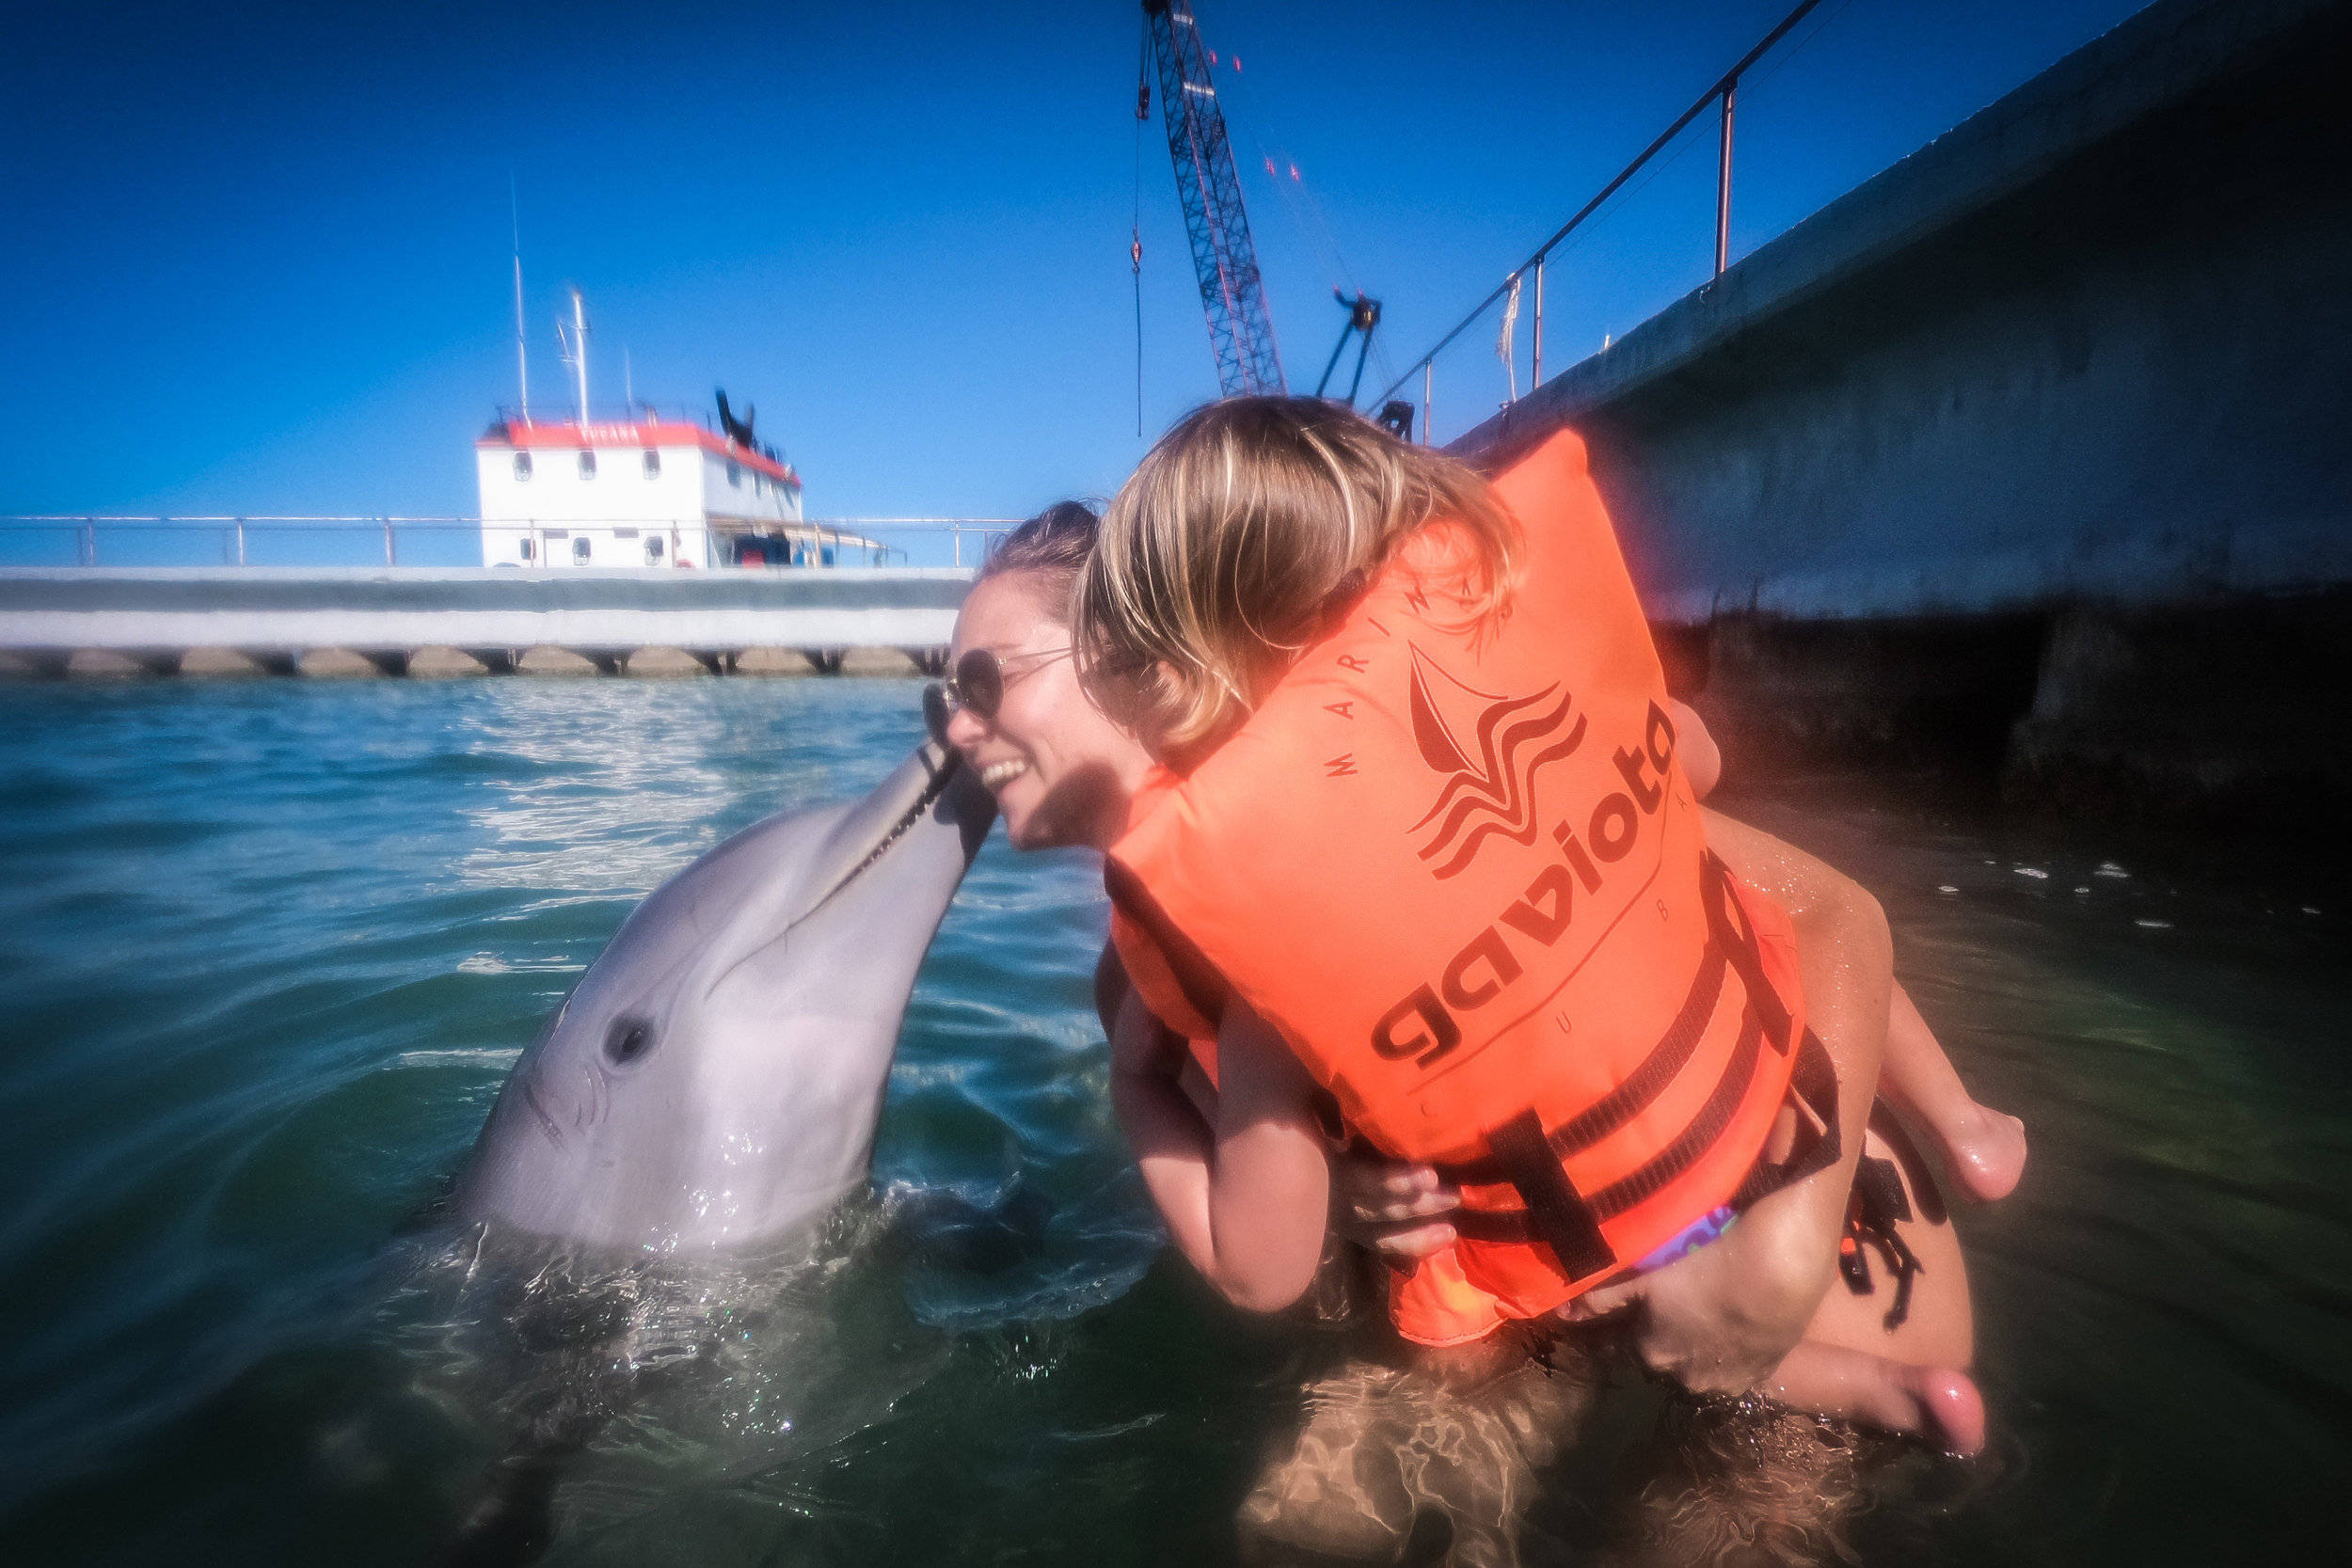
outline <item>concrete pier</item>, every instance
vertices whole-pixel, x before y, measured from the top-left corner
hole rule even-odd
[[[972,576],[970,569],[927,568],[685,573],[680,571],[241,567],[237,568],[0,568],[0,653],[33,673],[64,674],[79,654],[105,653],[152,673],[176,673],[189,649],[231,649],[263,671],[291,674],[320,650],[345,649],[386,675],[405,675],[421,649],[457,649],[490,673],[514,673],[532,649],[564,650],[607,674],[621,674],[640,649],[679,649],[713,673],[736,672],[748,650],[789,650],[824,673],[841,673],[849,649],[902,649],[914,667],[935,668]]]
[[[2342,84],[2352,70],[2352,8],[2337,0],[2164,0],[1848,195],[1454,444],[1454,451],[1498,467],[1564,423],[1583,433],[1649,610],[1690,666],[1708,666],[1725,720],[1769,753],[1864,757],[1984,748],[2019,795],[2188,812],[2276,787],[2352,789],[2352,759],[2341,755],[2335,673],[2295,654],[2341,644],[2352,575],[2352,118],[2343,114]],[[2295,760],[2276,725],[2240,722],[2253,686],[2318,720]],[[2186,678],[2227,658],[2238,679]]]

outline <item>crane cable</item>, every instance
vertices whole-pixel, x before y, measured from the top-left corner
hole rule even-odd
[[[1307,182],[1253,82],[1248,84],[1238,55],[1228,53],[1234,75],[1225,89],[1228,103],[1241,108],[1241,124],[1255,148],[1265,174],[1300,241],[1327,274],[1327,283],[1343,297],[1363,293],[1311,182]],[[1379,376],[1394,380],[1393,368],[1385,339],[1375,338],[1370,352]],[[1271,150],[1259,129],[1263,125],[1275,139]]]
[[[1144,434],[1143,388],[1143,330],[1140,293],[1140,266],[1142,252],[1139,235],[1142,135],[1150,115],[1151,93],[1149,80],[1151,38],[1147,22],[1139,55],[1138,84],[1136,111],[1133,200],[1130,255],[1135,294],[1136,431],[1139,439]]]

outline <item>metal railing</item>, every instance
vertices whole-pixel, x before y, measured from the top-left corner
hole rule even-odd
[[[1516,296],[1524,279],[1533,283],[1531,391],[1541,385],[1546,261],[1553,252],[1712,104],[1722,104],[1715,218],[1714,276],[1720,277],[1728,267],[1734,111],[1740,80],[1821,2],[1802,0],[1781,22],[1725,72],[1644,150],[1552,234],[1428,351],[1414,362],[1371,403],[1374,407],[1384,404],[1418,372],[1423,376],[1421,426],[1423,443],[1431,442],[1435,358],[1500,301]]]
[[[547,541],[570,538],[579,531],[633,531],[672,539],[671,551],[687,531],[709,527],[704,519],[491,519],[456,515],[135,515],[88,514],[0,515],[0,565],[481,565],[483,531],[525,531],[533,543],[532,566],[570,565],[548,561]],[[816,559],[792,568],[789,558],[762,562],[771,569],[842,568],[914,562],[913,549],[881,535],[938,542],[946,565],[977,564],[991,539],[1020,526],[1020,518],[897,517],[893,518],[818,518],[743,525],[726,521],[711,531],[712,538],[787,539],[815,547]],[[710,559],[699,563],[716,569],[743,569]]]
[[[949,535],[953,559],[949,563],[958,567],[979,564],[991,539],[1017,530],[1027,519],[1010,518],[975,518],[899,517],[825,519],[808,525],[861,531],[884,531],[902,530],[915,534]],[[965,535],[975,536],[977,542],[968,562],[965,557]]]

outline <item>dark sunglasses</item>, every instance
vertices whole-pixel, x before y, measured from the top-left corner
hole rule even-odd
[[[926,686],[923,698],[926,723],[934,740],[946,747],[946,727],[955,713],[965,708],[984,721],[995,721],[1008,685],[1074,651],[1068,648],[1010,656],[1026,666],[1008,677],[1003,663],[991,649],[971,649],[958,659],[951,677]]]

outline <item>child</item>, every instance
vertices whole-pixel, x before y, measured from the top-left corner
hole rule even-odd
[[[1163,778],[1107,866],[1127,965],[1154,1015],[1187,1035],[1216,1037],[1218,1085],[1209,1129],[1122,1019],[1113,1095],[1177,1244],[1231,1300],[1263,1311],[1287,1305],[1311,1279],[1326,1237],[1327,1128],[1404,1158],[1448,1165],[1463,1194],[1450,1240],[1391,1291],[1399,1331],[1426,1344],[1474,1342],[1508,1322],[1645,1298],[1653,1323],[1675,1327],[1677,1292],[1700,1303],[1723,1347],[1664,1357],[1691,1385],[1758,1381],[1786,1401],[1976,1447],[1982,1406],[1955,1365],[1967,1359],[1966,1301],[1956,1248],[1931,1261],[1912,1326],[1897,1333],[1911,1270],[1884,1332],[1792,1343],[1790,1323],[1840,1317],[1819,1294],[1838,1240],[1892,998],[1883,917],[1841,878],[1722,817],[1700,822],[1640,616],[1572,437],[1559,438],[1502,483],[1544,531],[1530,538],[1474,475],[1322,404],[1259,399],[1212,405],[1171,433],[1120,495],[1080,584],[1077,637],[1089,689],[1188,778]],[[1440,786],[1427,814],[1316,783],[1373,773],[1392,795],[1414,788],[1416,753]],[[1788,916],[1740,879],[1769,882]]]

